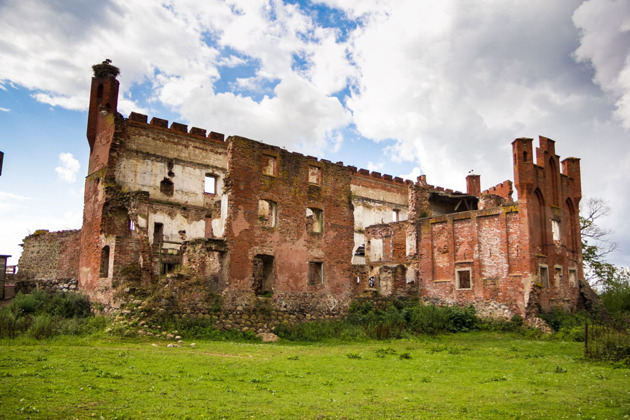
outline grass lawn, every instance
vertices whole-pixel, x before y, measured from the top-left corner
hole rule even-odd
[[[521,418],[525,419],[576,418],[613,419],[630,418],[630,370],[582,359],[582,343],[527,339],[519,335],[475,332],[412,340],[303,344],[287,343],[197,342],[195,347],[166,348],[164,341],[132,341],[63,337],[41,342],[28,339],[0,340],[0,418],[307,418]]]

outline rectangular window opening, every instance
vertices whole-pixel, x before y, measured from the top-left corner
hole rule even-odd
[[[153,245],[157,245],[161,246],[163,241],[164,233],[164,227],[163,223],[156,223],[158,222],[154,223],[153,241]]]
[[[562,283],[563,273],[563,269],[561,266],[557,266],[555,267],[554,268],[554,286],[556,287],[560,287]]]
[[[105,245],[102,249],[101,255],[100,272],[99,276],[102,278],[108,278],[109,276],[110,251],[110,247]]]
[[[543,287],[549,287],[549,276],[548,267],[545,265],[540,265],[539,268],[539,278],[540,282]]]
[[[570,268],[568,271],[568,275],[569,285],[572,286],[577,286],[577,269],[575,268]]]
[[[308,268],[308,287],[321,287],[324,283],[324,279],[323,262],[318,262],[310,261]]]
[[[272,176],[276,176],[277,174],[277,158],[274,156],[267,155],[263,155],[262,162],[262,173],[265,175]]]
[[[552,230],[553,241],[560,241],[560,222],[556,220],[551,220],[551,224]]]
[[[456,288],[460,290],[468,290],[472,289],[472,285],[471,270],[469,269],[456,269]]]
[[[259,200],[258,214],[258,218],[260,223],[263,227],[276,227],[277,221],[277,205],[274,201],[268,200]]]
[[[392,221],[395,222],[399,222],[400,220],[400,210],[396,209],[395,208],[392,212]]]
[[[313,208],[307,208],[306,210],[307,228],[310,232],[319,233],[323,232],[323,212],[321,209]]]
[[[321,168],[317,166],[309,165],[309,182],[310,184],[314,184],[321,185],[322,181],[322,172]]]
[[[204,186],[204,193],[209,194],[216,194],[217,192],[217,178],[215,175],[211,174],[207,174],[205,175]]]
[[[273,293],[274,277],[274,257],[270,255],[256,255],[253,260],[253,272],[252,287],[256,295],[263,296],[271,295]]]

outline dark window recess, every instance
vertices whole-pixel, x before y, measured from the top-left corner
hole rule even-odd
[[[161,246],[161,245],[163,241],[164,229],[164,225],[161,223],[154,223],[153,244]]]
[[[363,244],[358,247],[357,248],[354,255],[357,256],[365,256],[365,245]]]
[[[253,274],[252,287],[256,295],[271,295],[273,291],[274,277],[274,257],[269,255],[256,255],[253,260]]]
[[[110,247],[105,245],[102,249],[101,253],[100,276],[101,278],[105,278],[109,277],[109,269],[110,251]]]
[[[459,270],[456,272],[457,276],[457,288],[460,289],[470,289],[472,288],[471,279],[471,271],[467,269],[463,270]]]
[[[174,194],[174,184],[170,179],[166,178],[165,178],[161,181],[160,186],[160,190],[164,195],[171,196]]]
[[[160,274],[163,275],[170,274],[174,272],[177,268],[179,264],[173,263],[161,263],[160,268]]]
[[[549,287],[549,274],[548,267],[546,266],[540,266],[539,269],[539,279],[543,287]]]
[[[323,262],[309,262],[308,271],[308,287],[318,287],[322,286],[324,282],[323,273]]]

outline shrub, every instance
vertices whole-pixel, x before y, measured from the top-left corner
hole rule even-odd
[[[46,293],[40,290],[36,290],[29,294],[23,294],[20,292],[16,295],[11,305],[14,311],[19,315],[23,315],[34,314],[43,310],[49,297]]]
[[[84,318],[91,315],[91,307],[89,299],[84,295],[73,292],[66,293],[53,295],[48,304],[50,314],[57,315],[63,318]]]
[[[33,321],[27,332],[31,336],[39,340],[52,337],[56,331],[56,324],[51,316],[47,314],[41,314],[34,317]]]

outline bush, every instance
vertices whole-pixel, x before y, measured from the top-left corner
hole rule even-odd
[[[14,338],[22,332],[21,324],[20,319],[13,311],[8,308],[3,308],[0,311],[0,338]]]
[[[30,336],[39,340],[54,337],[56,330],[56,324],[51,316],[47,314],[41,314],[34,317],[33,321],[27,332]]]
[[[0,337],[14,338],[23,333],[27,334],[37,339],[49,338],[57,334],[75,335],[102,330],[106,324],[102,319],[90,322],[93,318],[89,301],[86,296],[74,292],[54,294],[50,295],[40,290],[36,290],[29,294],[18,293],[11,304],[0,311]]]
[[[61,294],[57,294],[53,295],[48,304],[50,313],[54,315],[57,315],[63,318],[84,318],[91,315],[91,307],[89,299],[84,295],[72,292]]]
[[[36,290],[29,294],[23,294],[19,291],[11,304],[11,306],[17,315],[23,315],[34,314],[43,310],[49,297],[46,293],[40,290]]]

